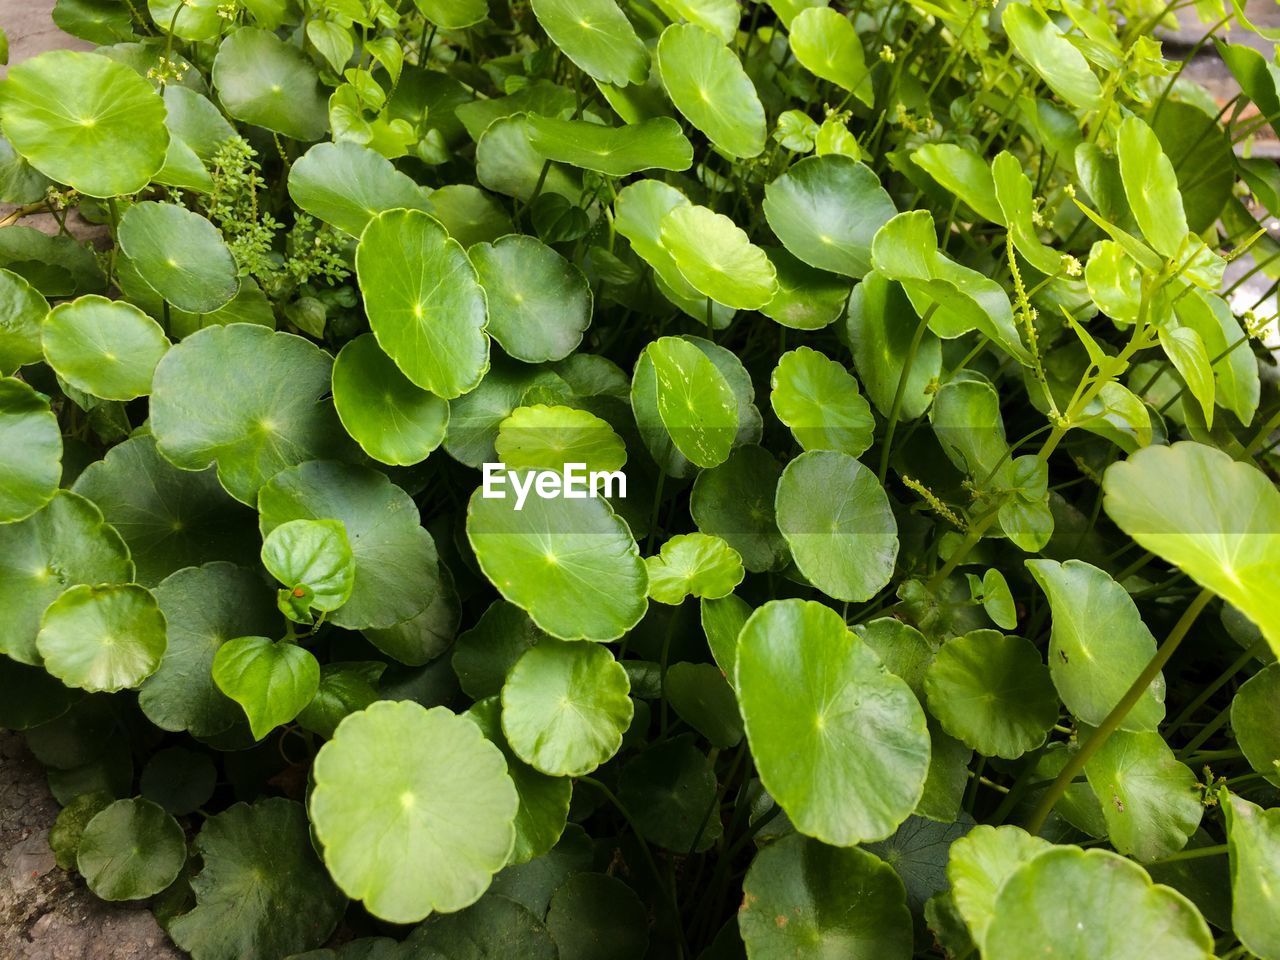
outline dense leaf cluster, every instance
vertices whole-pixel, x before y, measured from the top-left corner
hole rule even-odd
[[[1243,92],[1221,105],[1164,58],[1152,32],[1188,3],[1058,0],[625,0],[58,0],[54,19],[97,50],[51,52],[13,66],[0,86],[0,197],[17,206],[0,231],[0,726],[23,731],[63,808],[49,838],[58,860],[105,900],[148,900],[175,943],[197,960],[516,957],[543,960],[870,958],[1280,958],[1280,501],[1272,436],[1280,425],[1269,320],[1239,296],[1250,277],[1280,277],[1280,249],[1257,224],[1280,211],[1280,172],[1246,148],[1280,113],[1280,69],[1254,47],[1219,39],[1227,25],[1273,39],[1217,0],[1194,7]],[[607,484],[598,497],[544,496],[542,478],[570,482],[571,463]],[[49,213],[56,235],[20,222]]]

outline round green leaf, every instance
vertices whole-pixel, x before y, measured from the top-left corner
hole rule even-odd
[[[627,762],[619,778],[618,795],[621,802],[630,812],[638,830],[645,839],[680,855],[709,849],[723,833],[723,827],[717,811],[717,779],[708,758],[694,746],[692,736],[687,735],[655,744]]]
[[[1280,946],[1280,913],[1276,911],[1280,878],[1280,810],[1262,808],[1242,798],[1229,795],[1224,788],[1219,794],[1226,814],[1230,863],[1232,903],[1232,925],[1241,942],[1260,957],[1273,958]]]
[[[658,602],[679,605],[688,596],[715,599],[729,595],[742,580],[745,573],[740,555],[721,538],[702,533],[693,533],[675,536],[663,544],[658,556],[646,558],[649,581],[649,595]]]
[[[714,467],[726,460],[737,436],[739,425],[739,405],[729,382],[704,351],[691,341],[680,337],[664,337],[649,344],[636,368],[633,395],[645,377],[644,360],[648,360],[656,386],[656,406],[662,424],[678,451],[699,467]]]
[[[776,272],[764,251],[750,243],[746,234],[727,216],[695,204],[682,204],[674,207],[662,217],[660,229],[661,243],[670,254],[684,279],[703,295],[723,305],[739,309],[757,309],[769,303],[777,290]]]
[[[47,402],[24,381],[0,377],[0,523],[10,523],[30,516],[48,503],[58,489],[62,471],[63,444],[59,425]]]
[[[667,671],[664,692],[669,704],[681,718],[720,750],[737,746],[743,735],[742,720],[730,682],[717,664],[680,662],[671,665]],[[714,617],[720,611],[711,605],[718,601],[701,601],[704,628],[709,627],[708,637],[725,622]],[[734,655],[725,665],[732,670],[736,663],[736,630],[733,635]],[[749,609],[740,615],[743,623],[749,614]]]
[[[151,896],[165,889],[177,876],[186,860],[186,842],[181,828],[175,819],[156,803],[142,798],[116,801],[99,812],[87,824],[81,837],[75,865],[95,895],[107,901],[137,900]]]
[[[437,591],[435,542],[421,524],[417,506],[409,495],[376,470],[328,461],[312,461],[279,472],[258,496],[259,524],[264,537],[289,520],[337,520],[344,526],[355,562],[355,582],[350,598],[328,618],[337,625],[352,630],[390,627],[416,616],[425,609]]]
[[[744,901],[737,920],[749,960],[771,960],[782,957],[839,957],[843,960],[908,960],[912,955],[912,922],[901,881],[890,866],[864,850],[834,848],[793,833],[759,851],[744,880]]]
[[[789,252],[810,266],[860,279],[871,269],[871,245],[876,232],[896,214],[895,206],[874,173],[861,163],[839,154],[801,159],[766,187],[763,209],[770,227]]]
[[[64,870],[70,871],[76,868],[76,857],[84,829],[95,815],[114,801],[111,794],[103,790],[95,791],[78,795],[60,811],[49,831],[49,845],[54,854],[55,862]]]
[[[553,776],[580,776],[588,773],[613,756],[621,746],[622,735],[632,721],[633,711],[627,674],[608,649],[597,644],[559,641],[548,637],[526,652],[510,671],[502,690],[502,726],[506,739],[518,757],[536,769]]]
[[[476,146],[475,159],[476,179],[486,188],[530,203],[536,194],[552,194],[560,196],[571,204],[576,203],[582,192],[581,176],[578,172],[547,160],[535,151],[529,141],[528,121],[530,114],[518,113],[497,118],[484,129]]]
[[[810,583],[835,599],[856,602],[866,601],[890,581],[898,550],[897,526],[886,495],[872,471],[847,454],[833,451],[809,451],[795,458],[784,469],[777,485],[776,506],[778,527],[791,550],[795,563]]]
[[[727,155],[734,158],[755,157],[763,151],[767,134],[765,113],[754,85],[736,55],[713,34],[693,23],[671,24],[662,32],[657,49],[657,60],[662,83],[678,111]]]
[[[208,738],[224,734],[244,718],[241,709],[218,689],[211,675],[215,652],[232,639],[263,634],[277,635],[282,619],[260,574],[228,563],[216,562],[177,571],[155,587],[154,594],[167,623],[167,646],[157,671],[144,682],[139,693],[139,704],[149,720],[164,731],[188,731],[195,737]]]
[[[568,639],[612,640],[622,636],[638,622],[647,608],[645,567],[629,529],[603,499],[528,498],[517,511],[515,495],[487,498],[482,487],[472,495],[467,512],[467,535],[482,571],[505,598],[528,612],[536,625],[553,636]]]
[[[1209,588],[1256,623],[1275,651],[1280,653],[1280,605],[1272,602],[1273,585],[1280,579],[1280,495],[1270,479],[1253,465],[1236,461],[1225,452],[1196,443],[1182,442],[1167,446],[1149,446],[1108,468],[1103,478],[1104,508],[1113,521],[1141,546],[1175,565],[1202,586]]]
[[[692,146],[676,121],[668,117],[658,117],[619,127],[609,127],[587,121],[567,120],[531,115],[528,122],[531,144],[536,151],[551,160],[616,177],[624,177],[645,169],[686,170],[693,164]]]
[[[501,705],[498,696],[491,696],[473,705],[465,715],[480,727],[486,738],[501,749],[507,762],[507,770],[519,796],[519,807],[514,822],[516,837],[509,864],[521,864],[542,856],[551,850],[564,832],[570,807],[572,784],[567,778],[547,776],[524,763],[509,747],[501,727]]]
[[[801,11],[789,24],[789,43],[797,61],[814,75],[854,94],[860,101],[869,106],[873,103],[874,92],[861,41],[850,18],[827,6],[816,6]]]
[[[771,453],[759,446],[748,445],[734,449],[724,463],[699,473],[695,481],[690,502],[690,511],[700,531],[722,538],[740,554],[745,568],[753,573],[778,568],[787,556],[787,547],[777,527],[775,509],[775,491],[782,468]]]
[[[1066,707],[1081,720],[1094,726],[1101,724],[1155,654],[1157,645],[1127,591],[1104,571],[1080,560],[1056,561],[1038,558],[1025,563],[1048,597],[1053,615],[1048,656],[1051,677]],[[1158,676],[1121,721],[1121,730],[1154,731],[1165,717],[1163,676]]]
[[[48,672],[70,686],[92,691],[114,692],[122,689],[136,687],[156,670],[166,647],[166,623],[153,594],[136,584],[91,586],[82,584],[70,588],[48,607],[42,618],[36,646]]]
[[[869,404],[859,391],[857,381],[841,364],[808,347],[801,347],[782,355],[771,376],[771,405],[781,421],[790,428],[804,450],[835,450],[857,458],[871,446],[874,423]]]
[[[1018,868],[1001,887],[981,949],[985,960],[1025,960],[1029,944],[1064,960],[1131,960],[1135,957],[1159,956],[1164,960],[1211,960],[1215,952],[1209,929],[1192,903],[1169,887],[1153,884],[1143,868],[1107,850],[1058,847],[1038,855]]]
[[[390,940],[385,941],[389,951],[398,947],[398,952],[381,957],[375,956],[360,957],[360,960],[394,960],[406,956],[421,960],[487,960],[499,957],[517,957],[521,960],[558,960],[555,942],[537,915],[526,906],[507,897],[494,893],[487,894],[469,908],[458,913],[435,916],[417,927],[401,946]]]
[[[443,442],[449,418],[449,408],[447,402],[412,383],[380,348],[374,336],[365,334],[351,341],[339,352],[332,369],[333,401],[342,424],[364,451],[379,462],[401,466],[419,463]]]
[[[535,238],[521,235],[508,235],[494,242],[474,245],[467,253],[474,265],[488,306],[489,333],[513,358],[532,363],[562,359],[576,350],[591,320],[593,299],[587,280],[578,267]]]
[[[282,957],[319,946],[327,940],[345,909],[346,901],[330,879],[314,851],[304,809],[300,804],[277,797],[250,804],[238,803],[206,820],[193,846],[202,868],[189,882],[196,903],[193,909],[168,921],[167,930],[178,946],[200,960],[228,960],[247,957]]]
[[[457,637],[451,662],[463,690],[476,701],[499,694],[510,669],[525,651],[534,645],[543,635],[524,611],[505,600],[497,600],[487,608],[474,627]]]
[[[177,37],[188,40],[207,40],[219,35],[226,21],[220,16],[218,0],[148,0],[147,7],[155,24]]]
[[[772,299],[760,308],[760,312],[786,327],[803,330],[815,330],[823,328],[840,317],[850,295],[850,284],[848,280],[825,271],[814,268],[800,260],[784,248],[767,247],[766,252],[776,271],[777,289]]]
[[[624,13],[613,0],[533,0],[531,6],[538,21],[554,44],[577,66],[598,82],[620,85],[645,83],[649,72],[649,54]]]
[[[946,642],[927,669],[924,684],[930,710],[947,732],[981,754],[1014,759],[1043,743],[1058,717],[1058,703],[1048,671],[1031,641],[990,630],[976,630]]]
[[[14,66],[0,88],[0,126],[15,150],[40,172],[89,196],[105,198],[140,192],[163,166],[170,136],[164,124],[165,105],[148,81],[127,66],[96,54],[54,49]]]
[[[739,636],[735,682],[749,744],[764,786],[801,832],[835,845],[845,846],[888,837],[915,807],[922,794],[929,765],[930,743],[923,710],[905,682],[885,670],[875,655],[831,609],[813,601],[776,600],[753,612]]]
[[[1025,4],[1015,4],[1004,9],[1002,23],[1010,42],[1023,60],[1036,71],[1051,89],[1071,105],[1084,110],[1098,110],[1102,100],[1101,86],[1083,53],[1064,35],[1062,31],[1040,8]]]
[[[607,422],[586,411],[571,407],[538,404],[518,407],[501,423],[494,449],[504,465],[511,470],[531,468],[561,471],[569,463],[584,465],[587,472],[620,470],[628,459],[625,445]]]
[[[76,480],[73,491],[93,501],[127,544],[137,569],[135,581],[150,587],[178,569],[214,560],[248,561],[257,554],[257,537],[252,514],[222,489],[212,468],[198,472],[177,469],[158,454],[153,436],[136,435],[107,451],[106,457],[89,465]]]
[[[145,766],[140,779],[140,790],[143,796],[159,805],[172,815],[180,816],[192,813],[204,806],[213,796],[217,778],[217,770],[209,754],[178,747],[168,747],[154,754]]]
[[[649,946],[649,917],[644,905],[632,889],[616,877],[601,873],[576,873],[557,887],[547,913],[547,927],[560,952],[560,960],[641,960]]]
[[[372,219],[362,234],[356,255],[356,267],[370,323],[379,344],[414,385],[449,400],[475,388],[488,367],[485,296],[473,267],[462,248],[433,217],[416,210],[390,210]]]
[[[294,464],[344,452],[343,433],[325,396],[330,392],[332,358],[306,339],[251,324],[236,323],[199,330],[169,350],[156,369],[151,397],[151,426],[160,454],[181,469],[201,470],[216,462],[219,482],[241,503],[255,505],[259,488],[279,471]]]
[[[373,149],[351,141],[316,144],[289,169],[288,190],[293,201],[306,212],[352,236],[359,237],[371,218],[386,210],[401,208],[430,211],[432,207],[428,192]]]
[[[69,384],[94,396],[109,400],[129,400],[151,393],[155,369],[171,345],[160,325],[132,304],[95,295],[89,295],[57,306],[49,314],[42,327],[42,347],[49,364]]]
[[[311,818],[329,871],[342,889],[362,901],[373,915],[397,923],[417,922],[433,911],[454,912],[478,900],[512,852],[519,799],[500,749],[485,739],[478,726],[440,706],[429,710],[411,701],[381,701],[347,717],[317,756],[313,768],[315,784],[310,801]]]
[[[283,523],[271,530],[264,540],[261,557],[266,570],[283,584],[291,600],[296,599],[303,615],[310,609],[331,612],[342,606],[351,596],[355,573],[355,564],[344,526],[340,521],[298,519]],[[309,617],[299,622],[311,622]]]
[[[248,718],[254,739],[260,740],[278,726],[292,721],[314,698],[319,685],[320,669],[315,657],[305,649],[285,641],[275,642],[265,637],[247,636],[231,640],[219,647],[212,661],[212,677],[218,688],[226,695],[240,704]]]
[[[1005,881],[1018,867],[1052,847],[1050,843],[1014,825],[995,827],[983,824],[975,827],[965,836],[954,841],[948,852],[947,877],[956,906],[969,928],[975,943],[982,943],[995,908],[996,898]]]
[[[24,664],[40,665],[36,642],[41,616],[49,605],[67,588],[77,585],[132,581],[135,572],[126,545],[93,503],[76,494],[59,490],[45,506],[21,522],[0,524],[0,620],[6,627],[0,634],[0,652]]]
[[[243,26],[221,42],[212,66],[212,82],[227,113],[237,119],[298,140],[311,141],[321,139],[329,129],[328,107],[325,92],[314,66],[302,51],[265,30]]]
[[[214,312],[237,295],[240,285],[236,262],[217,228],[206,218],[175,204],[147,201],[132,205],[121,219],[118,230],[119,245],[141,278],[164,299],[180,310],[197,314]]]
[[[1273,664],[1260,671],[1244,683],[1234,696],[1231,708],[1231,724],[1240,748],[1251,766],[1274,783],[1280,780],[1280,665]]]
[[[0,377],[14,372],[21,366],[39,361],[43,355],[41,347],[41,326],[49,311],[49,305],[42,295],[25,278],[7,270],[0,270],[0,333]]]

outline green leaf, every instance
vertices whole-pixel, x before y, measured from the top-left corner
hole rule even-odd
[[[1240,797],[1227,794],[1224,788],[1223,806],[1227,822],[1232,894],[1232,927],[1241,943],[1263,960],[1273,960],[1280,955],[1280,852],[1280,810],[1262,808]]]
[[[488,7],[484,0],[414,0],[415,5],[430,22],[446,30],[455,30],[474,25],[486,19],[488,15]]]
[[[1128,593],[1103,570],[1075,558],[1062,563],[1045,559],[1027,560],[1026,565],[1047,596],[1053,614],[1048,656],[1050,674],[1067,709],[1084,722],[1095,726],[1101,724],[1155,654],[1157,645]],[[1154,732],[1165,717],[1163,676],[1157,677],[1121,721],[1121,730]]]
[[[834,451],[805,452],[788,463],[779,480],[776,495],[777,524],[800,571],[810,583],[834,599],[855,602],[867,601],[890,581],[898,551],[897,526],[886,495],[872,471],[847,454]],[[815,498],[814,491],[822,491],[822,496]]]
[[[717,798],[717,783],[714,771],[706,756],[693,743],[693,736],[686,735],[653,745],[627,762],[619,776],[618,799],[631,812],[639,832],[647,841],[681,855],[708,850],[722,834],[722,825],[715,809]]]
[[[68,589],[44,611],[36,641],[36,647],[47,671],[68,685],[93,692],[111,692],[136,687],[156,670],[166,647],[166,623],[153,595],[144,588],[133,584],[90,586],[81,584]]]
[[[331,462],[310,462],[279,472],[259,494],[260,529],[265,539],[278,526],[293,520],[337,520],[344,526],[355,564],[355,580],[350,599],[330,615],[329,621],[346,629],[389,628],[421,614],[437,592],[437,558],[433,537],[421,526],[418,508],[409,495],[376,470]]]
[[[1043,744],[1058,717],[1058,706],[1050,675],[1033,644],[1023,638],[1003,635],[993,630],[977,630],[948,641],[935,656],[926,673],[924,684],[930,710],[947,732],[983,755],[1014,759]]]
[[[6,376],[14,372],[21,366],[39,361],[43,356],[41,346],[41,327],[49,311],[49,305],[42,295],[21,276],[7,270],[0,270],[0,313],[5,319],[0,326],[0,376]]]
[[[344,428],[369,456],[382,463],[403,466],[419,463],[443,442],[449,419],[448,402],[413,384],[381,349],[372,334],[364,334],[347,343],[335,359],[332,370],[333,404]]]
[[[744,903],[738,915],[738,924],[749,958],[800,957],[840,957],[849,960],[908,960],[912,955],[912,923],[902,883],[891,867],[872,854],[860,849],[838,849],[794,833],[757,852],[744,881]]]
[[[613,0],[533,0],[531,5],[538,22],[555,45],[578,67],[598,82],[622,85],[644,83],[649,73],[649,53],[622,11]]]
[[[982,947],[983,960],[1025,960],[1029,943],[1064,960],[1127,960],[1141,956],[1157,956],[1171,960],[1211,960],[1214,953],[1211,932],[1194,906],[1181,894],[1168,887],[1153,883],[1141,867],[1107,850],[1056,847],[1024,863],[1011,874],[1000,889]]]
[[[501,726],[501,705],[498,696],[491,696],[472,705],[465,715],[478,725],[486,738],[503,751],[508,771],[519,797],[519,806],[515,818],[515,844],[508,864],[522,864],[548,853],[559,840],[566,826],[572,791],[572,782],[566,778],[552,777],[538,771],[522,761],[508,745]]]
[[[934,306],[929,328],[941,338],[954,339],[976,328],[1016,359],[1024,362],[1029,356],[1021,341],[1007,293],[992,279],[953,261],[939,251],[931,213],[919,210],[897,215],[876,232],[872,247],[872,265],[887,278],[901,282],[919,315]]]
[[[462,248],[433,217],[416,210],[390,210],[372,219],[361,236],[356,255],[356,268],[370,323],[379,344],[414,385],[449,400],[475,388],[488,366],[485,296],[475,271]]]
[[[10,523],[27,518],[45,506],[55,496],[62,474],[63,444],[59,425],[46,400],[22,380],[0,377],[0,523]]]
[[[956,907],[967,925],[975,943],[982,943],[995,910],[997,897],[1006,880],[1023,864],[1053,847],[1050,843],[1014,825],[992,826],[980,823],[965,836],[953,841],[948,853],[947,876]]]
[[[1036,211],[1032,181],[1023,171],[1021,162],[1009,151],[1002,151],[993,161],[991,169],[996,197],[1003,221],[1007,224],[1009,236],[1015,247],[1035,268],[1048,276],[1054,276],[1062,270],[1063,256],[1054,249],[1040,241],[1034,219]]]
[[[658,117],[619,127],[610,127],[582,120],[567,120],[531,115],[528,121],[531,145],[539,153],[551,160],[614,177],[624,177],[645,169],[687,170],[693,163],[692,146],[676,121],[668,117]]]
[[[220,646],[213,658],[212,677],[218,688],[227,696],[239,703],[248,718],[254,739],[261,740],[277,727],[293,720],[311,701],[319,687],[320,669],[315,657],[305,649],[285,641],[275,642],[266,637],[248,636],[234,639]]]
[[[578,464],[580,475],[583,465],[587,474],[600,471],[619,471],[626,462],[627,453],[622,440],[605,421],[586,411],[570,407],[538,405],[517,407],[500,425],[495,450],[508,470],[539,469],[561,471],[570,463]]]
[[[556,946],[547,929],[535,914],[522,904],[501,895],[486,895],[466,910],[453,914],[437,916],[418,926],[404,943],[402,951],[416,960],[487,960],[491,957],[510,956],[531,960],[557,960]],[[389,949],[399,946],[393,941],[388,942]]]
[[[433,209],[427,191],[374,150],[350,140],[337,143],[319,143],[311,148],[290,167],[287,184],[290,197],[300,208],[352,236],[359,237],[371,219],[386,210],[404,208],[429,212]]]
[[[732,158],[754,158],[763,151],[767,136],[765,112],[754,85],[737,57],[716,35],[694,23],[668,25],[659,39],[656,56],[662,83],[677,110],[721,151]]]
[[[1051,89],[1070,105],[1082,110],[1099,110],[1102,105],[1102,89],[1086,58],[1040,8],[1027,3],[1017,2],[1006,7],[1002,16],[1003,27],[1017,53],[1045,82]]]
[[[69,384],[94,396],[109,400],[129,400],[151,393],[155,369],[171,345],[160,325],[132,304],[91,294],[60,304],[51,311],[41,327],[42,347],[48,363]]]
[[[965,203],[982,218],[996,224],[1005,224],[1005,216],[997,199],[996,185],[993,179],[993,168],[976,152],[956,144],[944,143],[929,143],[918,148],[911,155],[912,162],[923,169],[937,182]]]
[[[302,805],[279,797],[237,804],[206,820],[193,846],[202,868],[189,882],[196,903],[192,910],[167,921],[167,931],[177,945],[198,960],[232,960],[252,956],[285,956],[319,946],[329,938],[347,903],[327,875],[312,846],[306,815]]]
[[[690,512],[699,530],[723,539],[740,554],[744,567],[753,572],[772,570],[782,565],[788,554],[787,546],[776,524],[775,491],[782,468],[770,453],[758,445],[746,445],[734,449],[723,464],[700,472],[695,480],[690,500]]]
[[[645,360],[649,363],[656,386],[656,407],[663,426],[678,451],[698,466],[713,467],[727,460],[739,428],[739,406],[729,382],[712,361],[696,344],[679,337],[664,337],[648,345],[637,365],[633,387],[633,406],[637,405],[635,394],[643,385]]]
[[[777,289],[772,299],[760,308],[760,312],[786,327],[803,330],[821,329],[839,318],[844,311],[850,292],[850,283],[845,279],[812,267],[800,260],[783,248],[769,247],[765,251],[776,271]]]
[[[1280,665],[1271,664],[1247,680],[1236,693],[1231,703],[1231,725],[1240,748],[1251,767],[1274,783],[1280,779]]]
[[[491,243],[476,244],[467,251],[484,292],[489,318],[488,332],[512,358],[531,363],[562,359],[572,354],[579,346],[592,317],[593,299],[590,286],[581,270],[550,247],[532,237],[512,234]]]
[[[672,22],[683,20],[698,24],[715,35],[725,44],[732,44],[737,36],[742,14],[741,6],[737,0],[658,0],[657,4]]]
[[[221,692],[212,679],[212,666],[217,649],[234,638],[276,632],[282,620],[260,574],[221,561],[180,570],[168,577],[153,590],[167,624],[167,645],[157,671],[144,681],[139,693],[139,704],[149,720],[161,729],[175,732],[188,731],[195,737],[208,738],[224,734],[244,718],[241,709]]]
[[[700,620],[715,662],[731,687],[736,683],[737,643],[739,634],[752,612],[751,606],[735,594],[724,598],[700,601]]]
[[[156,368],[150,405],[151,426],[160,454],[181,469],[202,470],[216,462],[219,482],[240,502],[254,506],[261,486],[282,469],[303,461],[344,453],[346,444],[329,402],[323,399],[329,393],[332,358],[306,339],[251,324],[236,323],[200,330],[171,348]]]
[[[633,890],[617,877],[582,871],[565,880],[552,895],[547,914],[547,926],[556,942],[560,960],[641,960],[646,954],[649,942],[648,918],[645,906]]]
[[[190,814],[205,806],[212,798],[217,778],[217,770],[209,754],[178,747],[167,747],[151,755],[140,777],[140,790],[143,796],[161,806],[167,813],[177,816]]]
[[[140,192],[164,164],[170,134],[164,126],[165,106],[148,81],[126,66],[94,53],[52,50],[14,66],[0,87],[0,127],[13,148],[40,172],[91,197],[112,197]]]
[[[237,294],[240,284],[236,262],[217,228],[205,218],[176,204],[146,201],[132,205],[120,220],[118,235],[120,247],[143,280],[162,297],[178,309],[197,314],[213,312],[226,304]]]
[[[920,798],[929,764],[930,749],[924,714],[906,683],[884,670],[877,657],[831,609],[813,601],[774,600],[754,612],[739,636],[735,681],[748,739],[763,784],[800,832],[841,847],[886,837],[911,813]]]
[[[95,815],[114,801],[107,791],[98,791],[81,794],[61,809],[49,831],[49,845],[53,852],[56,864],[67,872],[76,869],[76,857],[84,829]]]
[[[900,285],[872,270],[854,289],[849,300],[845,328],[857,373],[871,401],[882,415],[889,416],[897,400],[901,419],[912,420],[922,415],[932,401],[933,393],[930,384],[941,377],[941,342],[927,329],[923,331],[916,346],[912,346],[917,321],[910,301]],[[908,366],[909,370],[899,399],[899,385]]]
[[[870,71],[867,66],[861,41],[851,20],[837,11],[825,6],[818,6],[800,11],[788,25],[790,46],[796,60],[812,74],[850,92],[865,105],[871,106],[874,98]]]
[[[1104,508],[1113,521],[1139,545],[1175,565],[1202,586],[1214,591],[1256,623],[1275,651],[1280,652],[1280,610],[1270,596],[1280,568],[1280,494],[1268,478],[1250,464],[1237,462],[1224,452],[1197,443],[1183,442],[1167,447],[1147,447],[1108,468],[1103,478]]]
[[[1259,367],[1245,332],[1224,299],[1206,291],[1191,289],[1188,294],[1177,299],[1175,305],[1179,323],[1198,334],[1211,361],[1216,387],[1216,403],[1233,412],[1242,424],[1248,426],[1256,413],[1260,396]]]
[[[688,596],[715,599],[728,595],[743,580],[744,570],[740,555],[722,539],[701,532],[674,536],[662,545],[659,555],[645,559],[649,581],[649,596],[661,603],[679,605]]]
[[[497,600],[487,608],[474,627],[458,636],[451,661],[463,691],[474,699],[479,700],[499,694],[509,672],[521,655],[544,636],[524,611],[505,600]]]
[[[212,83],[226,112],[234,118],[301,141],[314,141],[323,138],[330,128],[326,95],[311,60],[300,50],[265,30],[246,26],[222,40],[212,66]]]
[[[620,749],[623,733],[631,723],[634,707],[628,695],[629,683],[625,669],[603,645],[561,641],[544,639],[520,657],[508,675],[502,690],[502,728],[514,753],[537,770],[552,776],[580,776],[588,773],[612,757]]]
[[[217,0],[148,0],[147,7],[155,24],[166,32],[187,40],[207,40],[218,36],[222,31],[225,22],[219,14]]]
[[[1159,733],[1115,731],[1086,763],[1085,772],[1089,784],[1099,799],[1111,842],[1117,851],[1144,861],[1156,860],[1182,849],[1199,825],[1203,811],[1195,772],[1176,759],[1172,750]]]
[[[871,446],[874,422],[869,405],[859,392],[857,382],[841,364],[808,347],[801,347],[782,355],[771,376],[770,402],[779,419],[790,429],[803,450],[834,450],[857,458]]]
[[[322,666],[319,686],[314,697],[296,718],[300,726],[325,738],[332,738],[337,726],[347,715],[366,708],[381,698],[377,685],[387,665],[378,661],[331,662]]]
[[[1188,390],[1198,403],[1207,425],[1212,426],[1215,397],[1215,383],[1208,353],[1198,333],[1190,327],[1176,327],[1160,326],[1158,330],[1159,342],[1162,350],[1186,383]]]
[[[440,706],[429,710],[411,701],[381,701],[347,717],[316,757],[310,814],[328,869],[340,886],[376,916],[395,923],[417,922],[432,912],[453,912],[476,901],[488,886],[492,876],[507,862],[513,847],[518,798],[501,751],[486,739],[478,726]]]
[[[480,488],[471,496],[466,519],[467,535],[482,571],[505,598],[525,610],[540,628],[555,637],[606,641],[621,637],[640,620],[646,609],[647,574],[630,530],[602,498],[576,499],[530,497],[518,511],[515,497],[485,498]]]
[[[737,309],[757,309],[769,303],[777,290],[776,272],[764,251],[750,242],[746,234],[728,217],[700,205],[678,204],[663,216],[660,227],[660,239],[684,279],[697,291],[720,304]]]
[[[95,895],[106,901],[139,900],[159,893],[175,880],[186,859],[186,843],[181,827],[163,808],[149,800],[138,798],[117,801],[104,808],[88,822],[81,837],[76,858],[76,866]]]
[[[893,202],[870,168],[846,156],[833,154],[802,159],[766,186],[763,210],[770,227],[787,249],[800,260],[816,268],[860,279],[871,269],[872,242],[878,230],[896,215]]]
[[[517,113],[494,121],[482,131],[475,153],[476,177],[480,184],[490,190],[529,202],[542,193],[557,195],[574,204],[582,193],[582,177],[577,171],[549,161],[531,147],[528,123],[530,114]]]
[[[292,620],[309,624],[313,619],[309,612],[313,609],[328,613],[338,609],[350,598],[355,578],[355,564],[344,526],[340,521],[297,519],[276,526],[264,539],[261,556],[267,571],[284,585],[279,601],[281,609]]]
[[[1166,257],[1178,255],[1188,231],[1188,227],[1173,165],[1163,151],[1157,136],[1145,122],[1136,116],[1129,116],[1120,124],[1116,147],[1125,193],[1134,216],[1146,239],[1156,251]]]

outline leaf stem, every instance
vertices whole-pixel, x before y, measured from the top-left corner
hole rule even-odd
[[[1032,835],[1040,833],[1048,816],[1076,776],[1119,727],[1172,656],[1201,612],[1214,596],[1212,591],[1204,588],[1189,605],[1150,661],[1099,726],[1068,761],[1039,802],[1026,827]]]
[[[906,386],[911,373],[918,350],[929,321],[938,308],[936,301],[928,308],[920,319],[912,337],[895,393],[882,442],[880,460],[877,477],[882,487],[886,479],[893,439],[905,394]]]

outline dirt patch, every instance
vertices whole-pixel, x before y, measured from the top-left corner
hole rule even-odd
[[[46,837],[59,809],[48,790],[43,770],[26,750],[20,737],[7,731],[0,734],[0,960],[180,960],[181,956],[145,907],[103,903],[90,893],[78,877],[73,877],[57,867]]]

